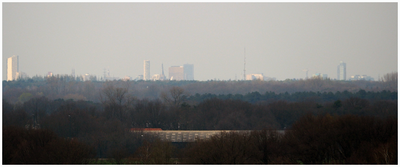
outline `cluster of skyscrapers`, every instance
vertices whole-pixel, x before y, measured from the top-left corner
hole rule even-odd
[[[162,64],[162,74],[154,74],[152,77],[150,74],[150,61],[148,60],[144,60],[144,67],[143,80],[178,80],[176,81],[185,80],[194,80],[194,65],[192,64],[185,64],[182,66],[173,66],[169,67],[169,74],[168,78],[165,76],[163,66]],[[140,80],[140,75],[139,78]]]

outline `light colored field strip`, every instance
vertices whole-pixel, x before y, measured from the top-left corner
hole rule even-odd
[[[165,130],[161,131],[143,131],[143,134],[148,134],[152,135],[157,136],[162,140],[164,141],[177,142],[193,142],[197,139],[198,139],[202,140],[211,138],[211,136],[218,134],[222,132],[228,132],[226,133],[232,132],[245,133],[249,133],[253,130],[203,130],[205,131],[197,130]],[[284,134],[284,130],[277,130],[278,133],[283,134]]]

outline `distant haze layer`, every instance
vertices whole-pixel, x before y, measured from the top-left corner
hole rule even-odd
[[[118,77],[128,76],[135,78],[144,73],[143,60],[150,60],[150,75],[161,74],[163,63],[165,73],[168,78],[168,68],[172,66],[181,66],[186,63],[194,64],[194,80],[207,80],[216,79],[225,80],[243,79],[244,67],[244,55],[246,55],[246,74],[262,73],[266,76],[282,80],[288,78],[305,78],[307,73],[303,70],[308,69],[308,76],[317,73],[327,74],[329,78],[336,78],[338,62],[343,61],[347,64],[347,78],[353,75],[368,75],[376,79],[380,76],[398,69],[397,37],[398,29],[397,25],[398,15],[397,3],[3,3],[3,80],[6,80],[6,59],[14,55],[19,55],[19,70],[31,76],[44,75],[50,72],[54,74],[70,74],[73,68],[76,75],[90,74],[102,77],[105,69],[109,70],[111,76]]]

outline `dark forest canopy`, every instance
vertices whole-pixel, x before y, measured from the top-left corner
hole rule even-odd
[[[188,104],[184,101],[173,103],[175,100],[169,97],[168,100],[159,100],[137,99],[131,98],[121,90],[121,93],[103,94],[103,99],[101,103],[94,103],[90,101],[78,101],[58,99],[56,100],[50,100],[45,97],[35,97],[23,103],[12,104],[3,99],[3,119],[3,126],[11,125],[25,127],[35,127],[50,128],[61,136],[66,137],[75,137],[81,133],[83,135],[96,128],[100,122],[106,121],[113,121],[114,128],[148,128],[160,128],[164,130],[254,130],[267,128],[278,129],[283,129],[290,128],[293,123],[302,116],[308,113],[317,114],[343,115],[347,114],[360,115],[365,115],[377,117],[397,116],[397,100],[376,100],[372,101],[365,99],[356,97],[352,97],[341,100],[335,100],[322,103],[310,100],[304,101],[291,102],[280,100],[269,102],[261,101],[257,103],[251,103],[240,100],[210,98],[193,105]],[[74,120],[77,131],[72,132],[67,125]]]
[[[317,124],[307,124],[309,117],[301,118],[308,115],[325,116],[330,120],[330,116],[338,117],[355,116],[345,120],[357,125],[359,121],[352,118],[382,119],[393,118],[389,127],[397,127],[397,100],[377,100],[373,102],[368,100],[355,97],[323,103],[319,103],[311,101],[291,102],[284,101],[262,102],[255,104],[239,100],[224,100],[215,98],[207,99],[196,105],[190,105],[184,102],[179,105],[172,104],[173,98],[169,101],[138,99],[131,99],[122,92],[118,93],[118,88],[108,86],[108,90],[115,90],[114,94],[105,92],[101,103],[94,103],[89,101],[57,100],[50,100],[45,97],[35,97],[21,104],[10,104],[3,98],[3,129],[13,126],[25,129],[41,129],[50,131],[64,139],[73,139],[86,144],[87,150],[73,149],[69,155],[76,160],[67,163],[89,163],[73,157],[75,151],[88,157],[94,156],[98,158],[113,158],[118,163],[122,158],[131,157],[148,157],[142,152],[149,148],[156,147],[154,151],[159,150],[172,150],[170,143],[162,142],[152,142],[146,145],[146,141],[150,141],[154,139],[145,139],[137,135],[127,132],[128,128],[160,128],[164,130],[251,130],[272,129],[305,130],[301,126],[309,126],[305,129],[312,130],[319,126],[320,121],[313,121]],[[274,159],[251,162],[256,163],[342,163],[357,162],[362,159],[364,163],[387,163],[383,157],[379,162],[363,160],[371,160],[367,157],[353,157],[353,152],[358,149],[360,145],[351,146],[345,157],[335,157],[340,154],[327,155],[335,160],[339,158],[340,162],[325,162],[323,157],[302,157],[303,148],[297,148],[298,142],[309,144],[305,139],[301,141],[289,139],[288,144],[283,143],[284,151],[290,152],[271,152],[270,155],[286,157],[291,154],[290,159]],[[378,150],[380,148],[379,144],[386,144],[389,148],[397,144],[397,139],[376,142],[372,141],[373,147],[360,147],[364,149],[370,148]],[[341,141],[341,137],[351,138],[354,130],[358,132],[353,125],[349,125],[343,135],[332,138],[332,142]],[[43,145],[44,151],[40,154],[47,154],[47,151],[52,152],[59,148]],[[25,142],[17,143],[20,152],[32,147],[28,146],[20,147]],[[21,162],[31,162],[30,159],[36,159],[34,154],[29,154],[29,159]],[[149,161],[145,163],[171,163],[168,161]],[[349,124],[339,119],[336,123],[341,126]],[[8,135],[3,136],[3,141],[12,142]],[[307,145],[307,147],[326,147],[321,143],[316,143],[322,145]],[[316,131],[326,132],[325,130],[327,123]],[[54,142],[66,142],[55,137]],[[310,136],[318,134],[306,130]],[[336,134],[327,133],[328,139]],[[388,137],[397,136],[390,131]],[[204,163],[217,163],[221,161],[209,161]],[[54,154],[54,158],[60,158],[60,154]],[[386,132],[381,130],[377,131],[371,130],[375,133]],[[370,142],[370,137],[361,139]],[[297,135],[301,136],[304,132],[299,131]],[[351,143],[360,143],[359,139]],[[331,148],[340,151],[340,147]],[[10,157],[10,161],[14,163],[14,158]],[[396,159],[391,159],[389,163],[393,163]],[[35,136],[26,136],[26,138],[34,138]],[[361,134],[372,134],[368,131]],[[171,153],[166,154],[168,156],[170,161]],[[221,163],[236,163],[234,161]],[[12,153],[12,148],[7,148]],[[396,151],[391,149],[391,154]],[[251,149],[244,145],[245,149]],[[196,161],[191,163],[203,163]],[[372,124],[366,123],[362,126]],[[346,158],[357,158],[352,160]],[[239,161],[238,163],[249,163]],[[299,120],[304,123],[297,123]],[[312,152],[313,155],[319,152]],[[90,151],[94,147],[94,152]]]
[[[391,92],[386,90],[379,92],[371,92],[360,89],[359,91],[354,93],[347,91],[340,92],[338,91],[334,93],[330,92],[297,92],[289,94],[288,92],[276,94],[275,92],[266,92],[263,94],[258,93],[260,92],[255,92],[247,93],[243,95],[239,94],[231,95],[233,94],[219,94],[219,95],[207,93],[201,95],[197,93],[195,95],[187,97],[186,100],[189,101],[199,102],[204,100],[213,98],[224,99],[229,99],[246,101],[252,103],[262,102],[265,101],[269,102],[281,100],[289,101],[293,102],[306,101],[313,101],[322,103],[337,100],[342,100],[353,97],[370,100],[397,100],[398,95],[397,92]]]

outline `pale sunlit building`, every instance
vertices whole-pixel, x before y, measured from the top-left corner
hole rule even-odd
[[[264,78],[263,74],[247,74],[246,76],[246,80],[264,80]]]
[[[156,74],[152,76],[151,79],[151,80],[155,81],[158,80],[162,80],[162,75],[158,74]]]
[[[48,77],[52,77],[53,75],[53,73],[52,72],[48,72],[46,76]]]
[[[131,77],[130,76],[126,76],[122,78],[123,81],[127,81],[131,80]]]
[[[94,75],[89,74],[86,74],[82,75],[82,81],[96,81],[97,79],[98,78]]]
[[[19,56],[15,55],[12,55],[14,56],[8,58],[7,61],[7,81],[16,80],[17,78],[17,74],[19,71]]]
[[[184,73],[183,66],[173,66],[169,68],[169,79],[172,80],[177,80],[177,81],[185,79],[184,78]]]
[[[353,75],[355,76],[351,76],[349,80],[354,81],[359,80],[374,81],[374,78],[371,77],[366,75]]]

